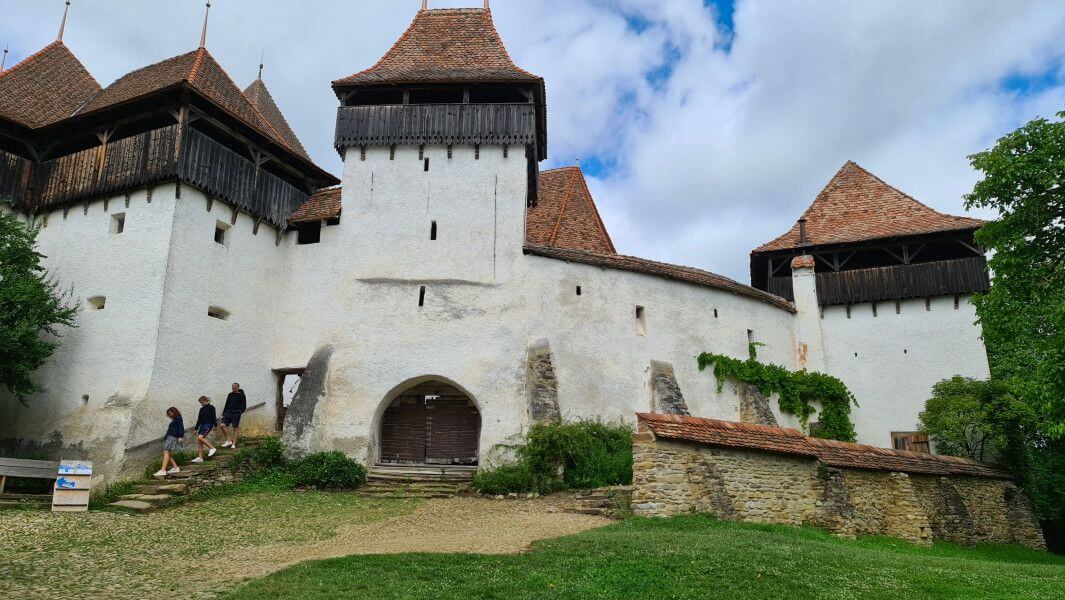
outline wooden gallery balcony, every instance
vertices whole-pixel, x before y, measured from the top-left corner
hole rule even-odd
[[[186,183],[280,228],[286,225],[288,217],[308,198],[309,194],[192,127],[179,136],[179,126],[175,124],[118,140],[36,164],[0,150],[0,200],[37,213],[169,181]]]
[[[447,145],[481,144],[530,146],[537,143],[537,123],[535,106],[530,103],[484,103],[480,104],[407,104],[350,106],[339,108],[335,141],[337,148],[367,146],[432,144]]]
[[[973,257],[903,265],[897,265],[820,273],[816,274],[818,301],[821,306],[953,295],[966,295],[978,292],[986,292],[990,286],[985,257]],[[768,291],[789,300],[794,300],[791,276],[770,277]]]

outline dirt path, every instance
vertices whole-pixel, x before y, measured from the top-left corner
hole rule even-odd
[[[260,577],[303,561],[369,553],[432,552],[512,553],[524,551],[533,541],[576,533],[610,523],[606,518],[556,512],[557,499],[507,500],[464,498],[415,502],[365,500],[351,494],[299,493],[285,492],[237,496],[140,515],[100,512],[84,514],[55,514],[32,511],[0,511],[0,598],[91,597],[95,598],[166,597],[210,598],[251,578]]]
[[[297,546],[277,545],[246,551],[229,559],[239,563],[246,578],[260,577],[300,562],[360,554],[391,554],[412,552],[502,554],[523,552],[533,541],[569,535],[608,524],[613,521],[603,517],[554,512],[555,502],[551,499],[502,501],[479,498],[454,498],[429,501],[413,512],[374,523],[340,527],[333,538]]]

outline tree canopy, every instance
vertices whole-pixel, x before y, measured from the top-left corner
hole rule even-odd
[[[22,402],[39,388],[31,376],[48,358],[58,345],[58,327],[73,326],[77,307],[69,303],[69,294],[62,293],[40,264],[42,256],[36,250],[37,229],[24,225],[9,211],[0,206],[0,383]]]
[[[992,253],[988,263],[994,277],[988,293],[974,297],[994,378],[1008,380],[1015,393],[1038,412],[1042,430],[1052,438],[1065,438],[1065,185],[1065,112],[1057,114],[1057,120],[1036,119],[1000,139],[992,149],[970,156],[972,164],[984,177],[966,198],[966,206],[996,209],[1001,217],[977,230],[976,241]]]

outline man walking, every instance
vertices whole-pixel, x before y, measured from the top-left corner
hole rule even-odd
[[[232,383],[232,390],[228,395],[224,405],[220,422],[220,427],[227,440],[222,445],[223,448],[228,448],[237,449],[238,430],[242,414],[246,411],[247,407],[246,397],[244,392],[238,383]],[[233,427],[231,433],[229,427]]]

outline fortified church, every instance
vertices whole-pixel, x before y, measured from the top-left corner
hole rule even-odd
[[[331,83],[338,100],[335,145],[344,162],[340,180],[312,162],[261,78],[241,90],[202,43],[197,49],[126,74],[103,88],[61,39],[0,73],[0,201],[41,229],[38,242],[48,271],[81,305],[76,328],[62,331],[60,348],[35,376],[44,389],[25,404],[0,398],[0,435],[4,445],[91,456],[100,472],[117,473],[146,451],[155,455],[169,405],[192,412],[201,393],[220,399],[231,382],[240,382],[250,398],[244,428],[281,432],[293,453],[338,449],[367,463],[483,465],[536,422],[579,419],[634,422],[639,411],[798,427],[799,422],[757,391],[699,370],[694,357],[704,351],[746,358],[752,341],[762,362],[825,372],[841,378],[859,400],[852,414],[859,443],[927,451],[927,442],[913,431],[934,382],[955,375],[987,377],[987,359],[969,295],[988,288],[984,254],[972,238],[982,221],[938,213],[851,162],[842,166],[790,231],[752,251],[750,286],[706,271],[618,254],[578,166],[541,171],[549,149],[545,81],[512,62],[486,9],[423,9],[377,64]],[[293,399],[285,395],[295,376],[303,376]]]

